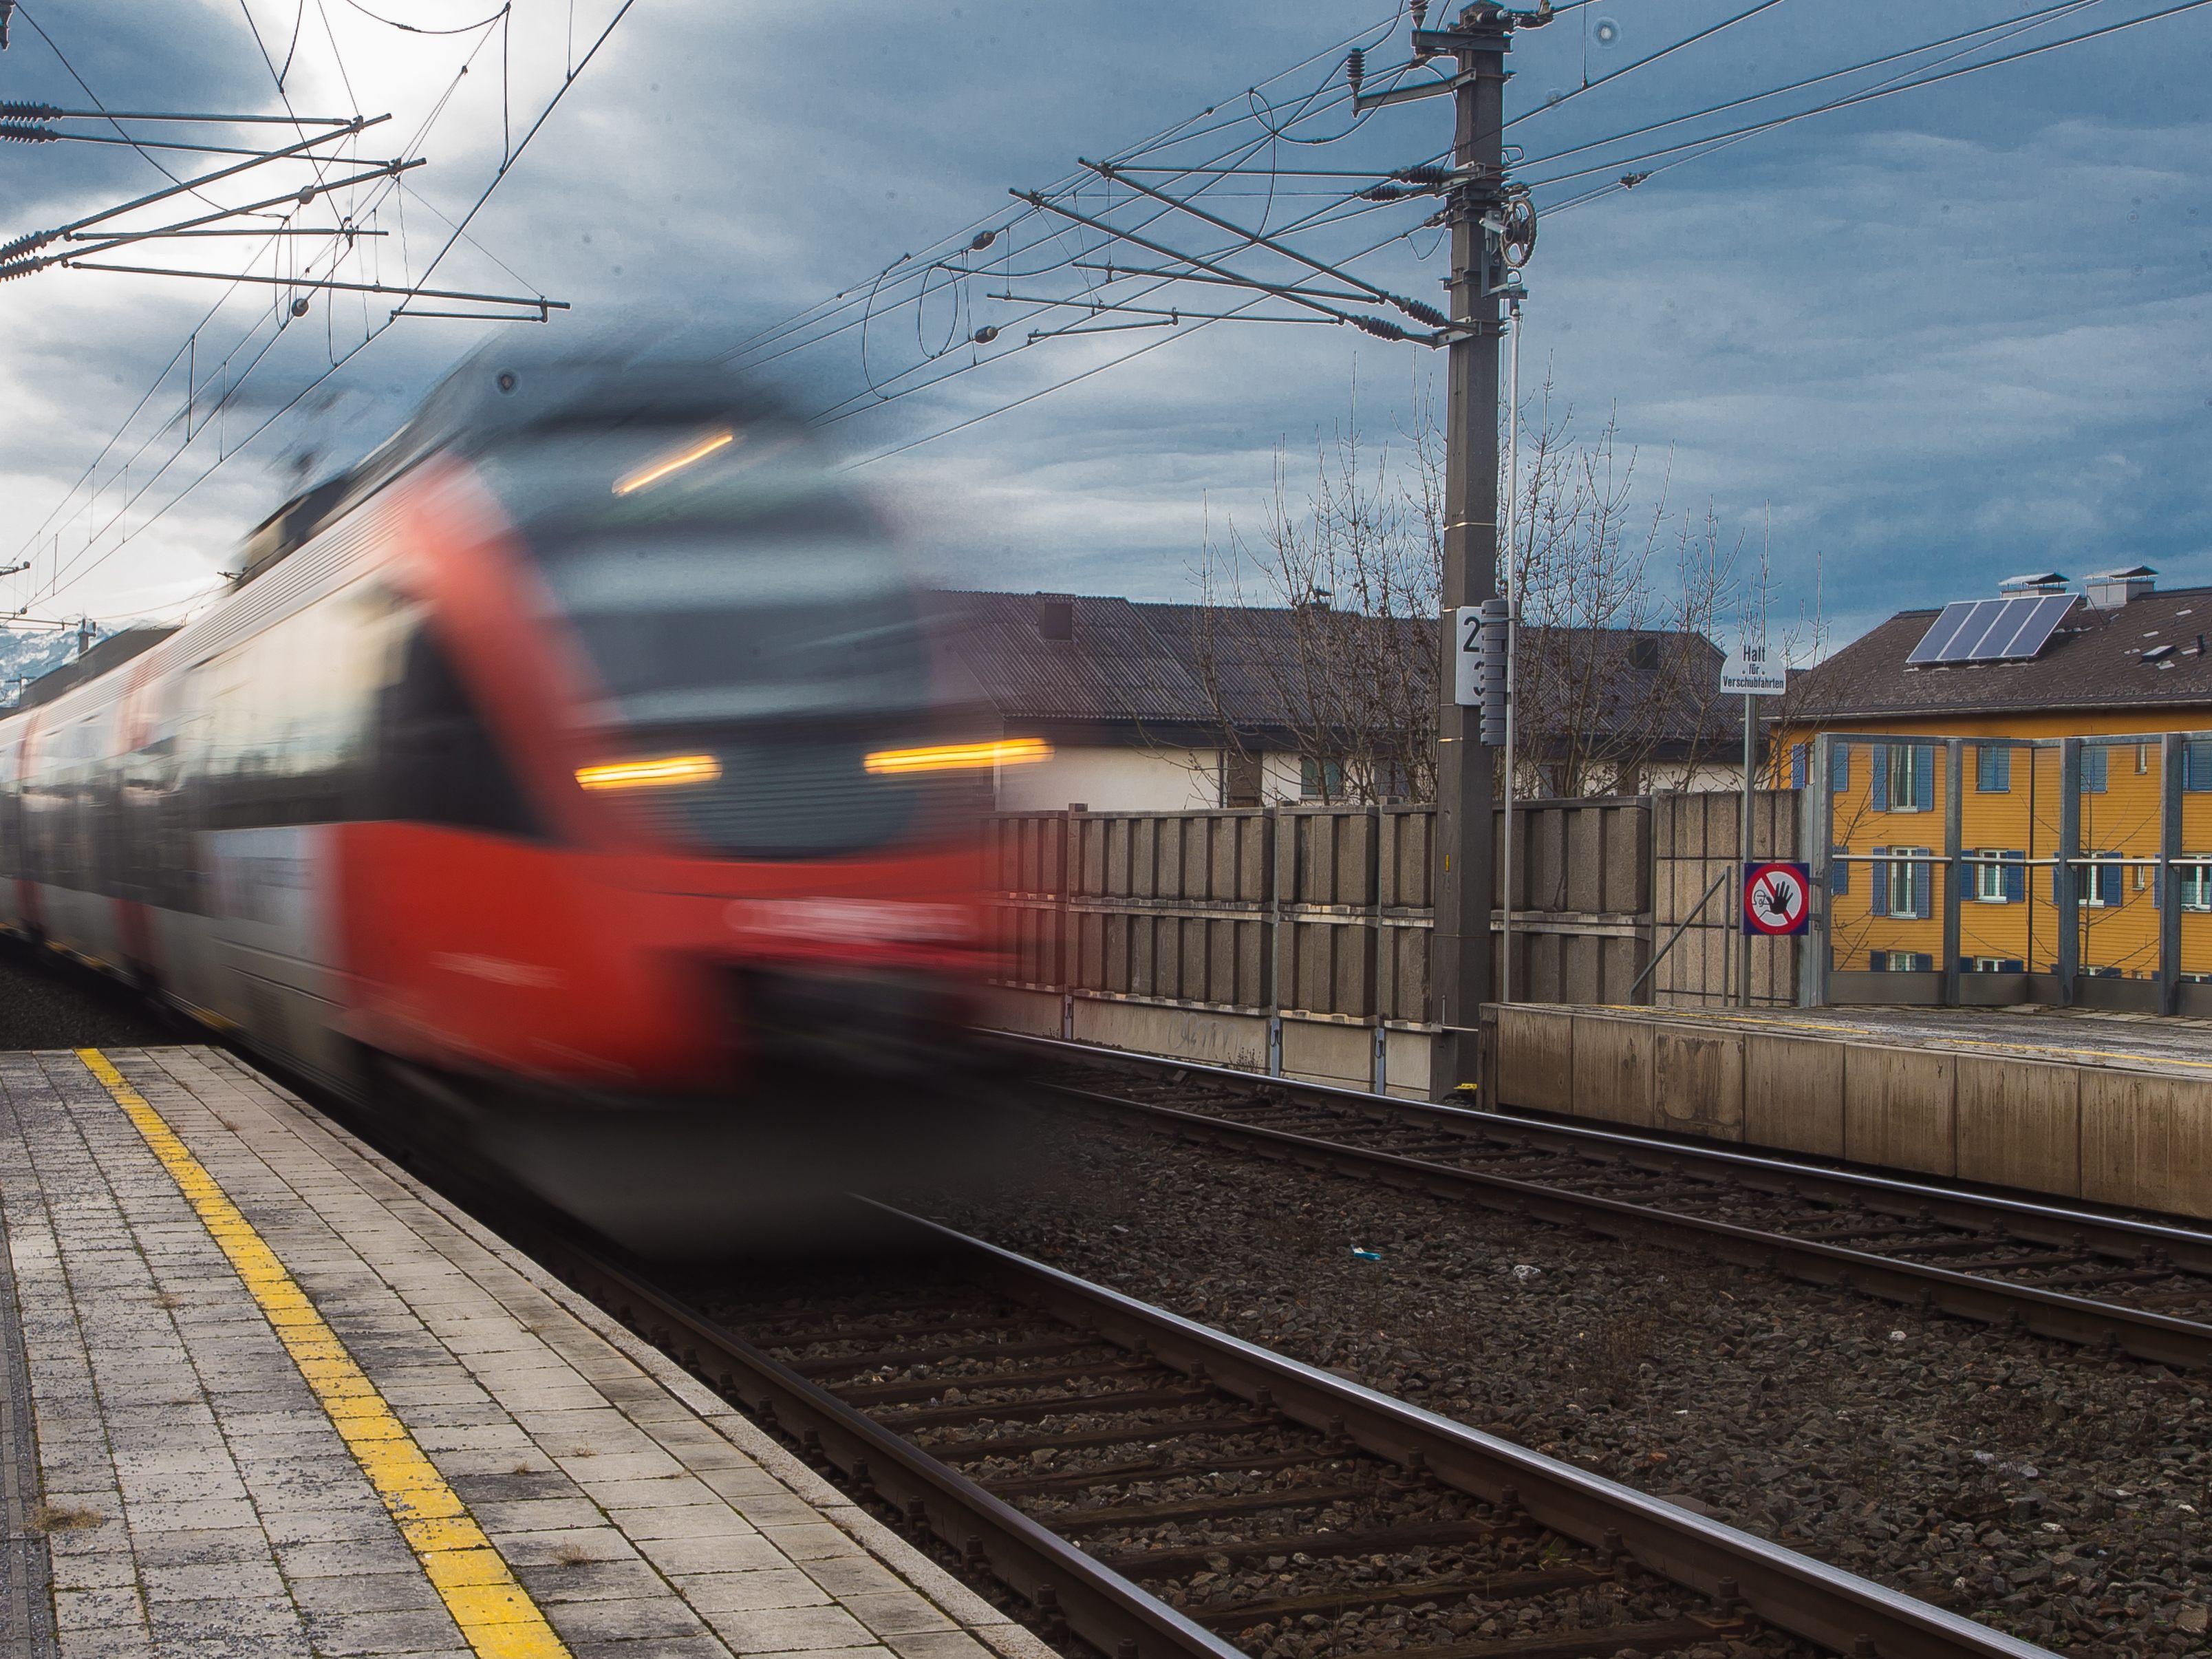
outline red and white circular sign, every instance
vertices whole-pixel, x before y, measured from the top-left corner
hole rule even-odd
[[[1809,873],[1806,864],[1789,861],[1768,861],[1746,864],[1743,915],[1747,932],[1777,936],[1797,934],[1805,932],[1808,914]]]

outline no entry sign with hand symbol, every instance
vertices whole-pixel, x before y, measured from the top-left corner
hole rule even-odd
[[[1807,931],[1809,909],[1809,871],[1806,863],[1789,861],[1759,861],[1744,865],[1743,923],[1746,933],[1775,936],[1798,935]]]

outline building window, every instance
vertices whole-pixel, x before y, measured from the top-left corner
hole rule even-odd
[[[2007,744],[1983,744],[1977,748],[1977,791],[1984,793],[2009,793],[2011,750]]]
[[[1870,965],[1874,971],[1896,973],[1933,971],[1933,957],[1928,953],[1899,951],[1877,951],[1870,953]]]
[[[2212,862],[2178,863],[2173,868],[2179,885],[2180,908],[2185,911],[2212,912]]]
[[[1343,799],[1343,768],[1340,760],[1303,757],[1301,760],[1300,793],[1302,799],[1334,801]]]
[[[2193,793],[2212,792],[2212,739],[2190,739],[2183,744],[2183,789]]]
[[[1878,747],[1875,752],[1870,806],[1876,812],[1915,812],[1930,810],[1934,799],[1934,745],[1893,744]]]
[[[2083,906],[2100,908],[2118,907],[2123,901],[2123,865],[2118,861],[2122,855],[2108,850],[2086,854],[2084,862],[2077,866],[2077,902]]]
[[[2135,749],[2135,772],[2138,775],[2147,775],[2150,769],[2151,746],[2147,744],[2138,744]]]
[[[2023,960],[1981,956],[1967,959],[1962,965],[1967,971],[1981,973],[2021,973],[2026,971]]]
[[[1877,894],[1886,895],[1887,904],[1881,914],[1899,919],[1922,919],[1930,915],[1931,868],[1926,861],[1930,856],[1930,849],[1924,847],[1896,847],[1875,849],[1889,855],[1889,863],[1875,867]]]
[[[1242,750],[1226,750],[1222,760],[1221,804],[1225,809],[1261,805],[1263,783],[1261,758],[1258,754]]]
[[[1646,672],[1656,671],[1661,666],[1661,642],[1656,636],[1638,635],[1632,639],[1629,647],[1629,660],[1632,669]]]
[[[1972,893],[1978,902],[2006,903],[2023,902],[2025,896],[2025,854],[2018,850],[1984,848],[1970,854],[1976,861],[1970,866],[1973,871]]]

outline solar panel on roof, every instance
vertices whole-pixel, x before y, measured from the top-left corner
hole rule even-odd
[[[1942,653],[1955,637],[1978,602],[1961,601],[1948,604],[1907,659],[1908,665],[1919,665],[1944,660]]]
[[[1907,659],[1910,666],[2031,658],[2038,653],[2075,601],[2073,595],[2060,593],[2015,595],[2000,599],[1956,602],[1948,605]]]

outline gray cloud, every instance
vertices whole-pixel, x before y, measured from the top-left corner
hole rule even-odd
[[[1756,531],[1771,510],[1779,573],[1848,630],[1903,605],[1978,592],[2017,567],[2149,561],[2175,580],[2212,580],[2212,522],[2199,464],[2209,415],[2205,124],[2179,65],[2202,59],[2208,23],[2193,16],[1757,138],[1545,223],[1523,362],[1594,424],[1614,410],[1649,481],[1668,472],[1673,500]],[[1005,203],[1006,185],[1039,184],[1310,52],[1348,27],[1340,9],[1307,0],[1249,15],[1143,3],[1078,9],[936,2],[878,14],[642,0],[472,228],[498,259],[578,309],[561,328],[650,317],[715,348]],[[1207,517],[1257,510],[1279,444],[1298,452],[1345,418],[1356,362],[1362,407],[1378,432],[1406,419],[1437,357],[1330,331],[1221,325],[869,471],[911,523],[923,558],[963,581],[1171,595],[1184,591]],[[0,399],[31,413],[0,451],[8,521],[37,520],[88,459],[213,296],[132,278],[52,273],[1,289]],[[57,603],[123,612],[173,604],[204,584],[288,483],[287,454],[341,458],[374,441],[475,334],[470,325],[422,322],[396,328],[331,383],[343,396],[301,411]],[[1879,1],[1844,10],[1787,6],[1516,126],[1532,157],[2008,10],[1990,0],[1943,9]],[[208,3],[153,13],[110,3],[33,8],[111,101],[267,106],[274,94],[235,7]],[[1529,108],[1611,69],[1726,13],[1717,0],[1660,8],[1621,0],[1616,46],[1597,45],[1571,13],[1516,50],[1515,108]],[[865,455],[975,415],[1092,361],[1104,348],[1066,340],[842,424],[837,440]],[[428,144],[421,198],[458,216],[496,165],[502,137],[495,77],[480,62]],[[0,191],[8,225],[39,224],[152,174],[125,155],[9,155]],[[450,75],[455,51],[356,28],[331,5],[363,105],[420,110]],[[520,2],[514,32],[513,106],[534,112],[564,67],[566,4]],[[289,331],[233,414],[248,423],[328,362],[328,337],[312,326]],[[1440,103],[1376,122],[1347,146],[1363,157],[1412,160],[1442,140]],[[7,97],[48,96],[58,73],[18,32],[0,72]],[[851,359],[834,349],[780,366],[827,398],[855,384]],[[464,243],[441,279],[511,289],[517,279]],[[303,95],[340,95],[326,46],[302,52]],[[1401,244],[1391,279],[1425,294],[1442,269]],[[580,41],[612,9],[601,0],[579,7]],[[410,240],[437,229],[410,206]]]

